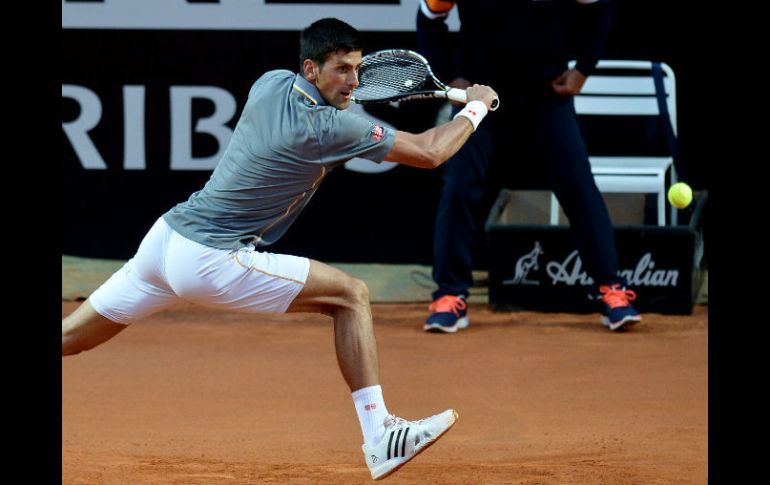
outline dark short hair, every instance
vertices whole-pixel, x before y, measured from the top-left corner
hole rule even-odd
[[[310,59],[322,65],[328,56],[340,50],[345,53],[363,49],[360,33],[350,25],[336,18],[324,18],[314,22],[302,31],[300,37],[300,51],[299,56],[300,72],[302,72],[304,59]]]

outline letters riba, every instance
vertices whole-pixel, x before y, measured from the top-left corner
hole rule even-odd
[[[173,171],[212,171],[226,148],[233,131],[228,125],[237,115],[237,105],[235,97],[225,89],[214,86],[171,86],[167,89],[170,111],[169,168]],[[62,84],[62,97],[74,101],[79,108],[76,118],[62,121],[62,128],[82,167],[87,170],[106,170],[108,165],[90,133],[103,119],[104,104],[98,94],[88,87],[74,84]],[[123,154],[121,167],[125,170],[146,170],[146,87],[142,85],[123,85],[122,90]],[[344,165],[348,170],[365,173],[380,173],[393,169],[397,164],[390,162],[375,163],[355,157]],[[193,156],[193,138],[195,134],[210,136],[217,142],[217,152],[209,156],[197,157]],[[213,113],[208,116],[194,119],[192,107],[195,100],[206,100],[213,104]],[[352,105],[349,109],[379,125],[392,127],[390,124],[367,113],[359,105]],[[108,107],[114,109],[114,103]]]

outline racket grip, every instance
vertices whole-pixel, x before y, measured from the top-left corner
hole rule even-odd
[[[449,100],[462,103],[467,103],[467,92],[463,89],[453,88],[449,88],[446,92],[446,96]]]
[[[463,103],[467,103],[467,94],[465,90],[455,88],[451,88],[446,91],[446,96],[449,100]],[[490,107],[490,111],[495,111],[499,106],[499,98],[495,97]]]

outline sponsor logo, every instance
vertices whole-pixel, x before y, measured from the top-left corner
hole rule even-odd
[[[371,131],[372,136],[373,140],[377,141],[378,142],[382,140],[383,139],[384,131],[382,127],[378,125],[374,125]]]
[[[356,157],[346,162],[344,166],[347,170],[362,173],[367,173],[372,174],[385,172],[394,168],[398,165],[393,162],[385,161],[378,163],[362,158]],[[371,122],[371,123],[382,127],[393,128],[391,124],[370,114],[364,110],[363,106],[355,103],[351,103],[347,111],[355,113]]]
[[[503,284],[508,284],[535,285],[539,285],[540,281],[528,279],[527,276],[531,270],[538,270],[539,268],[537,259],[543,252],[542,247],[539,241],[535,241],[535,246],[531,252],[519,258],[516,263],[515,268],[515,274],[513,278],[503,281]]]
[[[364,409],[368,411],[376,409],[376,403],[372,403],[370,404],[366,404]]]
[[[513,277],[502,282],[507,285],[538,285],[544,280],[550,280],[551,285],[562,284],[569,286],[587,286],[593,284],[593,280],[582,267],[582,262],[577,250],[572,251],[563,261],[548,261],[545,265],[545,278],[538,279],[532,277],[530,273],[539,269],[538,258],[544,252],[539,241],[536,241],[533,250],[518,259],[516,263]],[[674,269],[658,268],[650,252],[643,254],[632,268],[620,269],[619,274],[625,278],[630,286],[665,287],[676,287],[678,283],[680,270]]]

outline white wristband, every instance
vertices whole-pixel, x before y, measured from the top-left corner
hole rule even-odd
[[[474,100],[467,103],[463,109],[455,115],[453,119],[455,119],[460,116],[467,118],[472,123],[474,131],[475,131],[482,120],[488,112],[486,104],[478,100]]]

